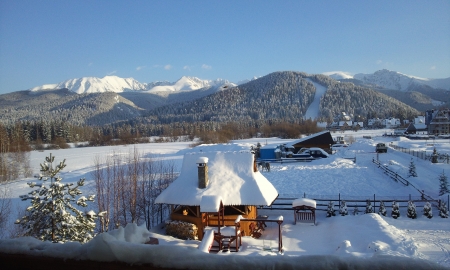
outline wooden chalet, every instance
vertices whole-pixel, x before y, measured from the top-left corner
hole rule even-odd
[[[311,135],[289,143],[285,145],[290,148],[295,148],[294,153],[296,153],[302,148],[307,148],[316,147],[321,148],[327,151],[330,150],[331,145],[333,145],[334,141],[331,135],[330,131],[329,132],[328,130],[317,133]]]
[[[274,186],[257,170],[254,154],[249,151],[233,152],[203,152],[185,154],[180,175],[171,185],[156,198],[156,204],[168,204],[173,207],[170,216],[171,220],[183,221],[195,224],[198,228],[198,237],[201,241],[206,227],[236,226],[236,219],[240,216],[244,219],[257,219],[257,206],[269,206],[278,197],[278,193]],[[240,226],[240,235],[251,235],[250,226],[251,221],[241,221]],[[216,198],[214,203],[210,203],[212,207],[208,207],[208,198]],[[220,197],[220,205],[216,199]]]

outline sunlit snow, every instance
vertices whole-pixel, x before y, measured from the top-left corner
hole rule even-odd
[[[278,268],[282,269],[305,268],[326,269],[341,266],[348,268],[384,269],[394,266],[413,269],[437,269],[450,267],[450,219],[439,218],[437,209],[433,209],[434,216],[431,220],[422,215],[422,209],[418,208],[418,218],[413,220],[406,217],[406,208],[401,209],[402,214],[397,220],[390,217],[391,201],[386,201],[387,217],[376,214],[364,214],[362,208],[357,216],[350,213],[354,210],[349,208],[349,215],[326,218],[326,211],[317,211],[316,225],[298,223],[294,225],[293,210],[260,210],[259,213],[273,217],[283,216],[282,232],[283,252],[278,252],[278,225],[271,222],[258,240],[245,235],[242,239],[242,246],[239,252],[211,254],[206,253],[199,240],[182,240],[166,235],[161,226],[150,229],[130,223],[124,228],[97,235],[93,240],[83,245],[77,243],[55,244],[28,237],[0,241],[0,252],[19,253],[43,256],[101,261],[121,261],[134,264],[151,263],[158,267],[209,269],[233,269]],[[445,163],[435,164],[389,148],[386,154],[376,154],[374,150],[376,142],[384,142],[431,153],[435,146],[441,153],[450,153],[450,140],[407,140],[381,136],[385,131],[360,131],[355,133],[332,133],[332,136],[344,136],[347,140],[351,136],[357,140],[348,147],[326,158],[309,162],[271,164],[271,172],[261,172],[276,188],[281,197],[300,198],[304,196],[308,198],[333,197],[365,199],[387,197],[407,198],[420,196],[418,189],[438,200],[439,176],[443,172],[450,175],[450,165]],[[185,153],[205,151],[239,151],[257,143],[285,143],[291,141],[274,138],[257,138],[237,141],[232,144],[205,145],[192,149],[188,148],[191,142],[185,142],[67,149],[31,153],[31,166],[36,170],[50,152],[58,159],[66,159],[66,171],[61,175],[65,182],[75,182],[81,178],[86,177],[85,196],[93,192],[93,183],[91,174],[94,156],[127,155],[135,147],[148,158],[157,156],[163,159],[174,161],[180,171]],[[377,159],[406,179],[410,162],[414,161],[418,177],[407,178],[416,188],[399,184],[384,174],[371,160]],[[25,184],[31,179],[24,179],[7,185],[14,204],[14,209],[27,207],[27,203],[19,201],[18,196],[28,193],[29,187]],[[160,245],[144,244],[150,237],[157,238]],[[373,139],[363,139],[361,136],[371,134]],[[440,199],[447,200],[449,196],[445,195]],[[267,251],[263,246],[271,246]],[[223,189],[231,188],[224,184]],[[15,212],[11,219],[17,218]]]

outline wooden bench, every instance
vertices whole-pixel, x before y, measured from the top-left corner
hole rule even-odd
[[[316,204],[315,200],[313,200],[305,198],[300,198],[302,199],[298,199],[294,200],[293,204],[294,214],[294,224],[298,223],[296,222],[308,223],[312,222],[315,226],[315,214]]]
[[[315,224],[315,214],[314,210],[310,211],[304,211],[304,209],[296,209],[296,210],[294,213],[295,217],[294,218],[294,224],[296,224],[298,220],[298,222],[305,222],[303,223],[311,222]]]

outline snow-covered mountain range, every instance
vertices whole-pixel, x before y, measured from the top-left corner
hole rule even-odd
[[[385,89],[393,90],[406,91],[414,89],[418,85],[427,85],[433,88],[441,89],[450,90],[450,78],[440,79],[434,79],[422,78],[414,76],[403,74],[399,72],[384,69],[375,72],[372,74],[366,74],[360,73],[353,76],[348,73],[339,71],[335,72],[328,72],[323,75],[327,75],[337,80],[348,79],[355,79],[361,81],[365,84],[372,85]]]
[[[188,91],[210,88],[214,88],[219,90],[245,83],[255,79],[241,81],[235,84],[223,79],[209,80],[203,80],[196,77],[192,77],[184,76],[175,82],[161,81],[146,83],[142,83],[132,78],[123,78],[115,76],[106,76],[102,78],[94,77],[84,77],[75,79],[71,79],[55,84],[47,84],[29,89],[32,91],[67,88],[71,91],[79,94],[86,93],[92,93],[113,92],[120,93],[130,91],[136,91],[154,93],[164,93]],[[362,84],[378,87],[376,88],[404,91],[412,90],[419,85],[426,85],[438,89],[450,90],[450,78],[440,79],[430,79],[417,77],[383,69],[370,74],[363,74],[361,73],[353,75],[347,72],[337,71],[322,73],[336,80],[349,79],[354,79],[362,82]]]
[[[234,84],[222,79],[212,80],[202,80],[198,78],[184,76],[175,82],[162,81],[147,83],[142,83],[132,78],[123,78],[115,76],[106,76],[102,78],[94,77],[84,77],[75,79],[71,79],[55,84],[47,84],[29,89],[32,91],[46,90],[67,88],[71,91],[79,94],[88,93],[96,93],[111,92],[120,93],[128,91],[138,91],[155,93],[162,92],[170,92],[189,91],[214,87],[218,89],[225,86],[236,86]]]

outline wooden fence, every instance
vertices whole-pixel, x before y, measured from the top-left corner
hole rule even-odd
[[[426,202],[429,202],[436,211],[439,211],[440,205],[445,202],[441,200],[430,199],[423,199],[419,196],[398,197],[390,196],[383,196],[377,197],[376,195],[364,197],[363,199],[359,198],[355,198],[355,196],[341,196],[341,194],[334,196],[307,196],[304,193],[304,197],[312,199],[316,201],[316,211],[327,211],[329,202],[334,202],[334,208],[338,213],[342,202],[345,201],[349,214],[357,207],[359,213],[364,213],[367,205],[367,201],[370,201],[374,213],[377,213],[381,202],[384,202],[385,207],[387,210],[391,208],[393,201],[397,202],[400,208],[408,208],[408,202],[411,201],[415,204],[418,212],[424,206]],[[288,197],[281,198],[279,197],[273,202],[271,206],[261,206],[260,209],[269,210],[286,210],[293,211],[292,202],[298,198]],[[450,197],[447,197],[447,204],[450,204]],[[449,209],[449,205],[447,205],[447,209]]]
[[[391,143],[389,146],[390,147],[398,151],[409,154],[415,157],[417,157],[424,160],[429,160],[430,162],[432,158],[432,154],[427,154],[427,152],[423,150],[414,150],[409,148],[405,148]],[[438,157],[437,158],[438,161],[449,164],[450,162],[450,155],[448,154],[443,154],[437,153]]]

